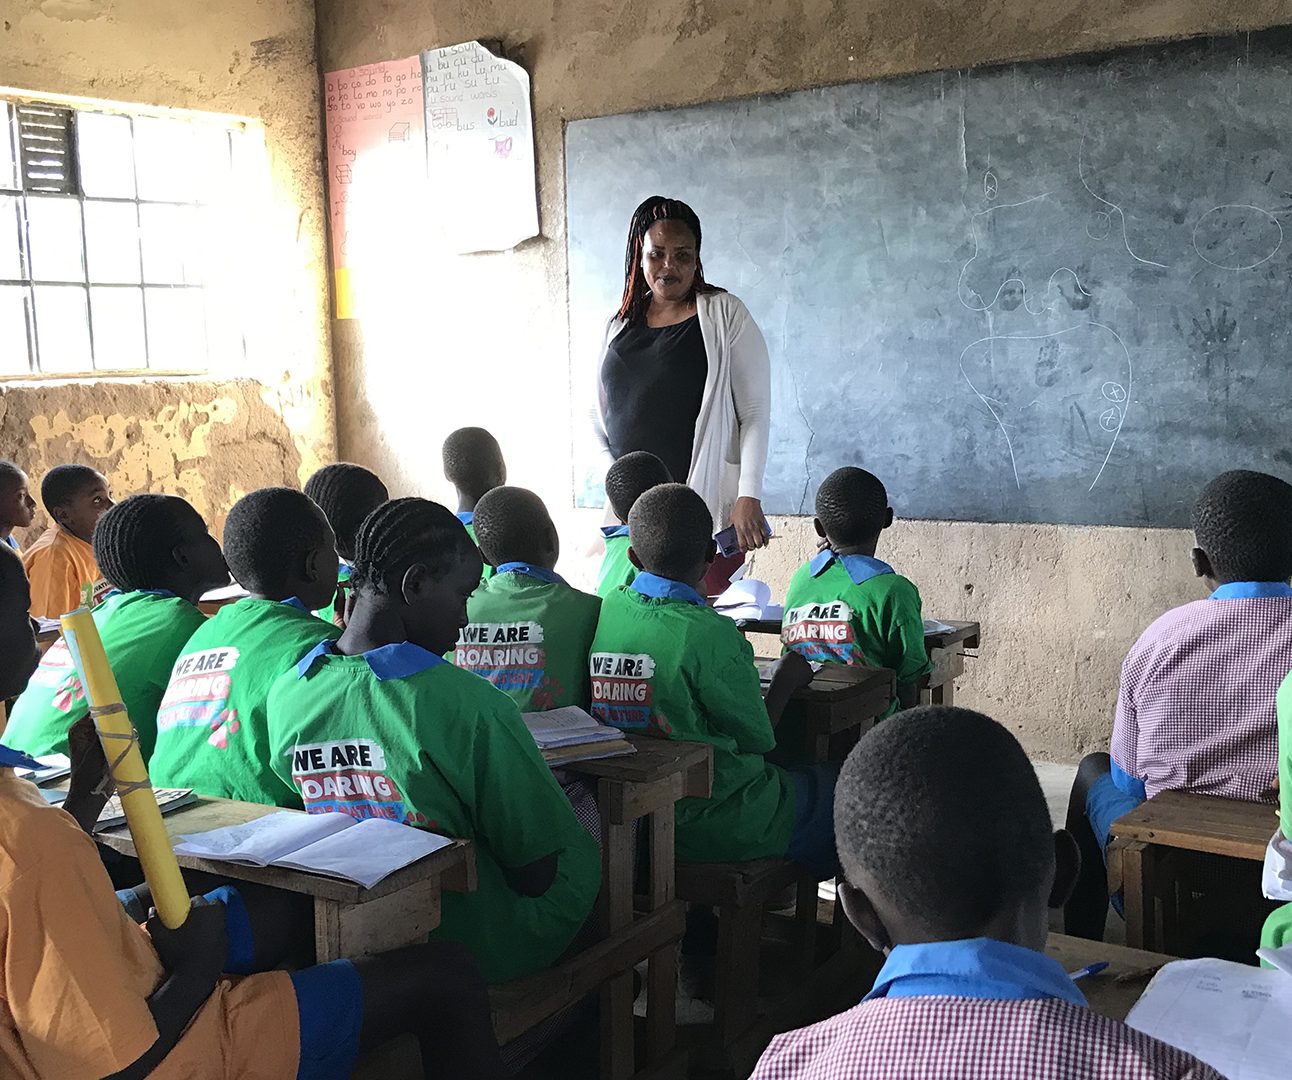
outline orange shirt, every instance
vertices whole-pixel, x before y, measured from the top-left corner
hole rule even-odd
[[[91,840],[63,810],[49,806],[35,786],[0,767],[0,1075],[17,1080],[94,1080],[130,1065],[156,1041],[157,1033],[146,999],[162,981],[164,972],[146,933],[125,915]],[[292,1080],[299,1066],[299,1017],[290,975],[277,971],[238,979],[224,976],[170,1053],[149,1076],[154,1080]]]
[[[30,581],[32,603],[29,614],[36,618],[56,618],[81,606],[84,589],[88,586],[91,591],[91,607],[97,606],[111,587],[102,579],[90,544],[55,524],[49,528],[21,556]]]

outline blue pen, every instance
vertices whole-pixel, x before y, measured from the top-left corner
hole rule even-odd
[[[1097,974],[1109,967],[1110,962],[1106,961],[1101,961],[1093,963],[1069,973],[1071,979],[1076,980],[1092,975]]]

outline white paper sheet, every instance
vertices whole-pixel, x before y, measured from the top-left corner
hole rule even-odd
[[[590,742],[622,738],[622,732],[618,729],[601,724],[584,710],[575,705],[551,710],[530,712],[523,714],[525,724],[540,749],[548,749]]]
[[[1267,899],[1283,901],[1292,900],[1292,845],[1280,829],[1275,831],[1266,850],[1262,875],[1262,893]]]
[[[281,811],[240,824],[182,837],[182,842],[174,847],[177,853],[206,858],[264,866],[332,834],[355,827],[355,819],[343,813],[307,814],[288,811]]]
[[[352,828],[332,835],[275,860],[273,865],[317,873],[352,881],[369,889],[394,872],[450,844],[448,838],[390,820],[371,818],[355,823]]]
[[[925,635],[948,633],[956,629],[948,624],[931,619],[925,619],[923,622],[923,628]]]
[[[1216,959],[1173,961],[1159,971],[1127,1018],[1128,1025],[1190,1053],[1214,1067],[1231,1080],[1285,1080],[1289,1074],[1288,1041],[1292,1026],[1292,977],[1278,970],[1262,969]]]
[[[508,250],[539,231],[529,74],[519,65],[493,55],[476,40],[421,53],[426,135],[431,239],[438,252],[459,253]]]

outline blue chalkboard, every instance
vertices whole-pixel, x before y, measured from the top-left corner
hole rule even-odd
[[[745,300],[766,336],[773,360],[773,427],[764,506],[772,513],[810,513],[816,486],[834,467],[857,463],[882,477],[900,516],[959,520],[1181,526],[1201,485],[1227,467],[1292,472],[1292,240],[1283,233],[1292,217],[1292,34],[1278,30],[1086,57],[919,76],[684,108],[574,121],[566,130],[569,275],[575,388],[587,404],[604,321],[618,304],[627,221],[640,199],[657,192],[688,200],[702,217],[706,276]],[[580,454],[575,483],[584,501],[596,501],[600,482],[590,455]]]

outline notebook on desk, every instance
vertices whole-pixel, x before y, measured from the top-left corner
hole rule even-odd
[[[1171,962],[1159,970],[1125,1021],[1134,1028],[1194,1055],[1226,1076],[1254,1080],[1284,1080],[1289,1074],[1289,1035],[1292,1031],[1292,976],[1280,970],[1258,968],[1223,960],[1209,958]]]

